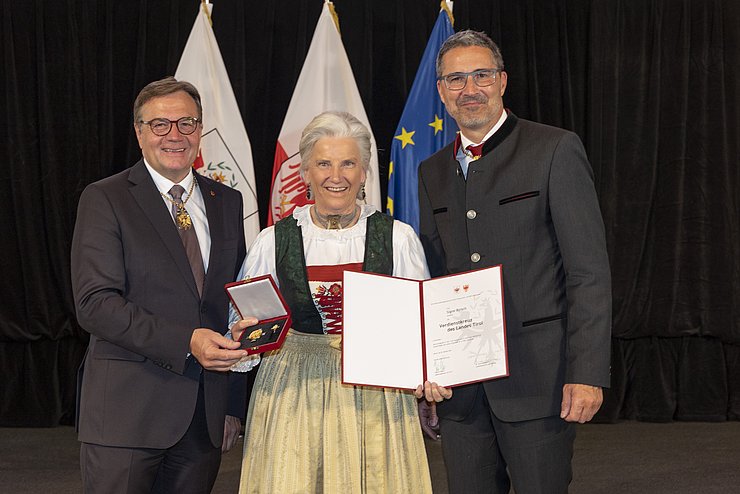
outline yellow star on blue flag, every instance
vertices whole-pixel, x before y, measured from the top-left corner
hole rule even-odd
[[[409,144],[413,145],[415,144],[412,138],[416,131],[407,132],[406,129],[402,127],[401,134],[394,137],[394,139],[398,139],[402,144],[402,149],[405,149],[406,145]]]
[[[391,146],[391,162],[389,168],[388,197],[387,212],[396,218],[409,224],[418,232],[419,219],[418,196],[418,181],[417,172],[419,163],[452,141],[458,129],[456,123],[447,113],[438,95],[436,88],[437,77],[435,64],[438,51],[445,40],[454,33],[448,13],[443,9],[440,13],[430,36],[407,100]]]
[[[443,120],[441,119],[435,114],[434,119],[435,120],[427,125],[431,126],[434,130],[434,133],[436,137],[437,133],[443,130]]]

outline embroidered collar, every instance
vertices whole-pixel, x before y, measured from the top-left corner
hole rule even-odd
[[[496,147],[499,144],[512,132],[515,127],[518,120],[515,114],[508,109],[506,109],[507,116],[503,123],[494,133],[484,140],[483,148],[481,157],[483,157]],[[463,143],[461,133],[458,131],[453,148],[453,157],[456,158]],[[469,152],[463,149],[463,153],[468,154]]]

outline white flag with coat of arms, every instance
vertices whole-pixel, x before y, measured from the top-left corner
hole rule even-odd
[[[210,21],[211,4],[201,3],[201,7],[183,52],[175,74],[175,79],[192,83],[200,93],[203,109],[203,130],[200,152],[194,166],[198,173],[237,189],[242,193],[244,209],[243,213],[246,242],[249,246],[260,231],[254,172],[251,147],[231,84]]]

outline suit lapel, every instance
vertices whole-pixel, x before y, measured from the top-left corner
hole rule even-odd
[[[196,298],[199,298],[197,289],[190,265],[183,245],[172,218],[164,205],[160,194],[143,162],[140,161],[130,169],[129,180],[132,184],[130,192],[150,222],[169,251],[185,282],[191,290]]]
[[[209,284],[209,272],[216,272],[216,270],[209,269],[211,266],[218,262],[218,257],[216,253],[222,251],[222,243],[224,238],[223,207],[222,196],[211,187],[211,183],[199,174],[195,174],[204,201],[210,234],[211,244],[209,258],[209,268],[207,271],[203,289],[203,293],[206,293],[206,289]]]
[[[445,203],[452,207],[453,203],[461,203],[464,208],[466,180],[456,157],[455,147],[454,142],[447,146],[448,150],[443,151],[443,156],[448,157],[443,167],[440,167],[440,175],[438,178],[441,202]]]

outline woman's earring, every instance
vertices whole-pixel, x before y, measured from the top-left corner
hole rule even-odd
[[[365,184],[366,183],[361,183],[361,187],[359,191],[358,192],[358,196],[357,196],[359,200],[364,201],[366,197]]]
[[[306,198],[308,201],[312,200],[312,193],[310,184],[307,184],[306,187]]]

